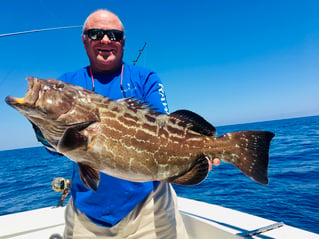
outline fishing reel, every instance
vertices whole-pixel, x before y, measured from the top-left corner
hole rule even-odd
[[[58,178],[54,178],[52,182],[52,189],[56,192],[64,193],[67,190],[69,190],[71,183],[72,182],[68,179],[66,179],[62,177],[56,177]]]
[[[56,192],[62,193],[62,194],[61,198],[57,204],[57,207],[63,206],[64,201],[66,198],[70,190],[71,182],[71,180],[63,178],[64,177],[56,177],[58,178],[54,178],[52,182],[52,189]]]

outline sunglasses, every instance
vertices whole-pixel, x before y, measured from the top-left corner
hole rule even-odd
[[[90,39],[95,41],[96,40],[102,40],[105,35],[107,35],[110,40],[113,41],[118,41],[118,42],[122,40],[124,35],[124,34],[122,31],[118,30],[112,30],[94,29],[88,29],[90,30],[85,30],[83,33],[83,35],[87,35]]]

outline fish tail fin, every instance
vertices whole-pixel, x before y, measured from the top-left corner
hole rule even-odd
[[[167,182],[186,186],[199,184],[201,182],[207,177],[209,170],[209,165],[208,160],[209,160],[204,154],[200,154],[195,160],[193,165],[188,171],[183,174],[168,178],[164,181]]]
[[[217,138],[220,140],[224,140],[229,141],[230,145],[227,149],[218,156],[224,161],[229,162],[233,164],[242,171],[245,175],[262,184],[268,184],[268,177],[269,149],[271,140],[274,136],[273,132],[265,131],[243,131],[239,132],[235,132],[226,134]]]

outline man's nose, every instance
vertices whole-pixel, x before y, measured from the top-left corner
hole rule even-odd
[[[102,37],[101,42],[107,42],[111,41],[107,35],[108,34],[104,34],[103,39]]]

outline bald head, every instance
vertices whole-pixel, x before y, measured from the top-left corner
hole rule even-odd
[[[84,23],[83,28],[83,32],[88,29],[97,28],[106,29],[110,29],[110,26],[112,26],[112,29],[116,29],[119,30],[124,31],[124,28],[122,23],[118,16],[113,13],[109,11],[104,9],[100,9],[95,11],[88,16]]]

